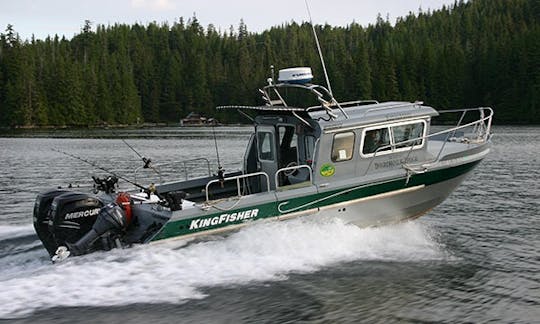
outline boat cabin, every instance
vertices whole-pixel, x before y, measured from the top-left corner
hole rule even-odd
[[[435,110],[420,103],[361,101],[338,103],[324,87],[304,82],[294,82],[271,83],[260,91],[268,105],[262,106],[236,106],[218,107],[218,109],[236,109],[244,111],[245,116],[250,110],[258,113],[252,119],[256,129],[250,138],[244,159],[244,174],[262,172],[268,175],[270,190],[281,190],[297,187],[301,184],[310,185],[318,185],[334,181],[344,180],[397,169],[403,170],[402,164],[412,162],[426,160],[427,153],[425,136],[428,134],[431,117],[439,115]],[[299,89],[313,93],[320,104],[307,107],[292,107],[287,104],[284,93],[290,88]],[[247,192],[254,193],[267,190],[264,179],[253,177],[248,181]]]
[[[254,125],[254,132],[249,141],[245,152],[242,171],[186,181],[160,185],[157,190],[162,194],[172,191],[183,190],[190,201],[199,202],[237,196],[243,196],[271,191],[282,192],[293,189],[304,188],[315,192],[319,188],[340,187],[359,182],[359,176],[367,182],[371,178],[381,180],[387,173],[389,178],[395,177],[397,172],[404,173],[403,164],[429,160],[426,137],[429,131],[431,117],[439,115],[436,110],[421,103],[361,101],[338,103],[327,88],[311,83],[311,68],[294,68],[280,71],[279,84],[268,79],[268,85],[259,90],[266,104],[261,106],[222,106],[217,109],[234,109],[251,119]],[[316,104],[303,107],[289,104],[288,94],[297,91],[308,93]],[[310,102],[305,96],[294,94],[292,100]]]

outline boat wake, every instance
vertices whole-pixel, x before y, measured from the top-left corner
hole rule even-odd
[[[9,238],[10,239],[17,237],[30,235],[34,235],[35,231],[31,225],[22,226],[12,226],[0,225],[0,241],[4,240]]]
[[[204,298],[203,288],[233,284],[239,285],[257,282],[284,280],[292,273],[308,273],[342,262],[378,260],[401,261],[439,260],[447,257],[443,249],[432,239],[429,229],[419,223],[406,223],[378,228],[361,229],[355,226],[343,224],[339,219],[316,220],[304,218],[283,222],[265,222],[247,227],[226,237],[215,237],[208,240],[196,242],[173,241],[107,252],[100,252],[69,259],[60,264],[52,265],[43,249],[33,248],[40,243],[35,237],[22,243],[27,250],[0,257],[1,268],[0,277],[0,318],[14,318],[24,316],[36,310],[60,306],[68,307],[81,306],[109,306],[142,303],[181,303],[191,299]],[[0,228],[0,243],[6,251],[6,236],[11,232]],[[26,229],[20,228],[15,231],[20,235],[27,234]]]

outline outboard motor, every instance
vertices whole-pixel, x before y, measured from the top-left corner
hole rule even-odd
[[[100,250],[108,250],[122,247],[135,243],[144,243],[151,239],[163,226],[170,218],[173,210],[178,210],[182,208],[182,199],[187,195],[183,192],[173,192],[167,196],[168,208],[159,208],[152,204],[146,204],[139,199],[133,200],[128,192],[115,193],[111,192],[100,195],[96,195],[57,189],[40,193],[36,199],[34,210],[34,226],[37,234],[50,255],[53,262],[62,261],[70,255],[81,255]],[[108,182],[108,189],[113,188],[112,182]]]
[[[68,192],[57,196],[52,200],[49,216],[48,230],[54,238],[54,247],[51,248],[55,251],[58,246],[66,245],[66,243],[75,243],[82,237],[91,230],[98,216],[102,207],[105,203],[96,196],[77,192]],[[49,247],[46,248],[51,253]]]
[[[53,233],[49,229],[49,217],[51,205],[54,198],[69,191],[68,190],[60,189],[54,189],[39,194],[36,199],[34,207],[33,216],[33,222],[34,228],[39,238],[43,243],[44,246],[47,250],[51,257],[54,255],[57,247]]]
[[[66,242],[68,249],[72,255],[79,255],[88,253],[91,249],[92,245],[101,237],[103,241],[102,247],[109,250],[111,241],[116,243],[117,247],[121,247],[119,235],[123,233],[127,227],[129,220],[123,208],[116,203],[110,203],[101,209],[93,226],[86,234],[75,243]]]

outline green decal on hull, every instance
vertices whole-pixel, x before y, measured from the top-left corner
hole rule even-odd
[[[253,220],[262,219],[278,215],[275,202],[271,202],[246,208],[232,210],[230,211],[223,211],[193,218],[168,222],[164,227],[152,240],[154,241],[173,237],[180,236],[222,228],[232,225],[236,225]]]
[[[335,168],[332,164],[328,163],[326,163],[321,166],[320,171],[321,176],[326,177],[330,177],[334,175],[335,173]]]

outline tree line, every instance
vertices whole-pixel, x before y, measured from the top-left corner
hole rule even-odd
[[[39,39],[21,40],[12,24],[0,36],[0,126],[93,126],[107,124],[133,124],[145,122],[176,123],[192,110],[225,122],[238,121],[240,117],[215,110],[215,105],[238,104],[262,104],[256,89],[263,86],[270,73],[271,64],[277,69],[295,66],[312,66],[316,83],[325,84],[310,24],[291,22],[253,34],[242,21],[237,28],[221,31],[210,25],[205,28],[193,17],[186,21],[182,18],[171,24],[166,23],[98,25],[94,29],[90,21],[85,21],[80,33],[69,39],[56,36]],[[393,24],[379,16],[374,24],[364,27],[354,22],[345,27],[316,26],[335,96],[340,101],[361,99],[422,101],[436,108],[451,108],[493,106],[497,123],[540,123],[540,2],[536,0],[462,0],[436,11],[412,13],[399,19]]]

